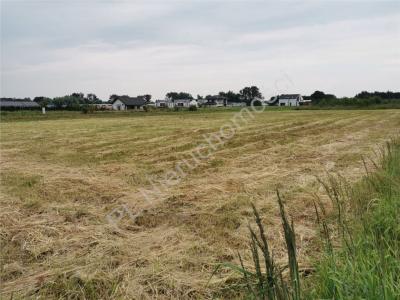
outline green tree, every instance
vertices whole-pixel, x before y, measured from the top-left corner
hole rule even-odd
[[[143,98],[147,101],[145,102],[150,102],[150,101],[152,97],[152,95],[148,94],[144,94],[146,95],[137,96]]]
[[[332,94],[325,94],[324,92],[316,90],[312,95],[311,93],[310,98],[312,101],[312,103],[317,104],[321,103],[323,99],[324,100],[323,103],[325,105],[328,103],[332,103],[336,100],[336,96]]]
[[[103,102],[94,94],[92,93],[88,93],[86,97],[86,101],[84,102],[87,102],[89,104],[94,104]]]
[[[170,92],[166,94],[166,98],[170,100],[187,99],[193,99],[192,95],[190,93],[184,92]]]
[[[256,98],[261,98],[263,97],[257,86],[252,86],[248,87],[245,87],[241,90],[239,92],[240,97],[248,104],[246,105],[250,105],[251,101],[255,99]]]
[[[52,101],[52,99],[46,97],[40,96],[38,97],[36,97],[32,100],[35,102],[41,106],[41,107],[45,107],[51,103]]]

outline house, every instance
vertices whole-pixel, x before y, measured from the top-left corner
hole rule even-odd
[[[301,95],[299,94],[283,94],[279,96],[278,97],[278,105],[281,106],[299,106],[302,101],[303,103],[303,99]]]
[[[121,96],[113,100],[112,105],[113,110],[143,110],[145,105],[147,104],[147,102],[144,98],[140,97]]]
[[[192,99],[189,103],[189,106],[192,107],[199,107],[197,100]]]
[[[174,107],[185,107],[187,108],[191,106],[196,106],[198,105],[196,100],[192,99],[177,99],[173,101],[174,105]]]
[[[155,107],[158,108],[173,108],[174,106],[174,102],[170,100],[156,100],[155,103]]]
[[[246,102],[230,102],[228,101],[226,105],[226,106],[233,107],[244,107],[246,106]]]
[[[262,106],[273,106],[278,105],[278,96],[274,96],[276,97],[271,97],[271,99],[269,100],[263,99],[261,102]]]
[[[23,99],[5,98],[1,98],[0,101],[0,109],[3,110],[13,110],[32,109],[40,109],[40,105],[35,102],[28,99]]]
[[[227,104],[228,102],[226,97],[218,95],[214,95],[216,96],[211,96],[201,101],[201,105],[204,106],[209,106],[220,107],[227,106]]]
[[[208,100],[203,98],[201,99],[197,99],[197,102],[199,106],[203,106],[206,102],[207,103]]]
[[[197,107],[198,105],[197,101],[193,99],[182,99],[170,100],[166,99],[168,100],[156,100],[155,103],[155,107],[160,108],[176,108],[174,107],[181,108],[188,108],[192,106],[196,106]]]

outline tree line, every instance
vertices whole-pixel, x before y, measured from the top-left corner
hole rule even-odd
[[[339,98],[332,94],[326,94],[321,91],[316,91],[309,96],[305,96],[302,98],[306,99],[311,100],[313,105],[320,106],[366,106],[388,104],[400,104],[400,92],[393,92],[389,91],[385,92],[377,92],[379,91],[371,92],[363,91],[357,94],[353,97],[343,97]]]
[[[226,92],[222,91],[219,92],[218,95],[207,95],[205,96],[197,95],[196,100],[206,99],[207,100],[215,98],[217,96],[226,98],[228,102],[244,102],[249,103],[256,98],[263,99],[263,95],[262,94],[257,86],[249,86],[242,89],[237,93],[230,90]],[[190,93],[184,92],[168,92],[165,98],[169,100],[194,99],[194,98]]]
[[[306,100],[311,100],[312,104],[318,106],[364,106],[385,104],[389,104],[393,103],[400,104],[400,92],[391,92],[393,91],[381,92],[377,91],[373,92],[362,91],[353,97],[345,97],[339,98],[332,94],[325,93],[319,90],[317,90],[309,96],[302,96]],[[57,109],[68,109],[72,110],[79,109],[83,106],[95,104],[101,104],[105,103],[92,93],[85,94],[80,92],[76,92],[71,94],[60,97],[51,98],[42,96],[36,97],[33,100],[41,106]],[[205,99],[215,99],[216,96],[226,98],[228,102],[244,102],[249,105],[254,99],[263,99],[264,97],[257,86],[246,86],[237,93],[231,90],[225,91],[221,91],[216,95],[196,96],[196,100]],[[178,92],[172,91],[165,94],[165,99],[170,100],[195,99],[189,92]],[[111,103],[119,98],[122,99],[130,96],[124,95],[111,94],[107,103]],[[148,94],[144,94],[136,97],[141,97],[148,102],[152,100],[152,95]],[[12,100],[16,101],[31,100],[30,98],[19,99],[9,98],[2,98],[2,100]]]
[[[40,106],[53,107],[56,109],[79,109],[82,105],[99,104],[103,103],[95,94],[91,93],[86,95],[82,93],[78,92],[73,94],[60,97],[50,98],[42,96],[36,97],[32,100],[40,105]]]

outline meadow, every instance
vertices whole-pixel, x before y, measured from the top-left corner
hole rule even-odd
[[[296,239],[300,268],[308,268],[321,250],[313,203],[316,197],[325,200],[329,210],[329,200],[317,179],[332,173],[339,174],[350,182],[357,182],[365,173],[363,158],[369,156],[390,138],[399,134],[400,110],[267,110],[248,119],[227,142],[185,175],[180,181],[158,196],[156,201],[147,201],[140,192],[142,188],[152,189],[150,178],[157,178],[189,156],[192,150],[204,142],[204,137],[219,131],[239,110],[150,113],[97,113],[90,115],[68,112],[39,115],[11,113],[1,116],[1,178],[0,213],[2,256],[2,297],[17,299],[31,297],[46,299],[68,299],[225,298],[240,297],[240,291],[225,288],[231,283],[240,281],[241,277],[230,269],[221,269],[209,280],[218,263],[238,263],[237,252],[241,253],[245,265],[251,265],[252,259],[248,247],[248,223],[253,221],[251,203],[255,204],[262,217],[276,262],[284,261],[286,254],[278,205],[276,201],[276,188],[280,190],[289,214],[296,224]],[[122,207],[124,214],[121,219],[110,223],[108,216]],[[137,216],[132,220],[127,212]]]

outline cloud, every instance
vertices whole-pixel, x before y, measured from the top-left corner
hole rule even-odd
[[[396,89],[395,78],[400,76],[398,67],[400,42],[399,33],[400,15],[393,3],[383,3],[379,5],[354,3],[352,5],[332,3],[322,6],[313,2],[274,5],[257,2],[169,2],[150,2],[135,4],[117,1],[105,2],[87,1],[70,5],[60,0],[57,3],[42,2],[9,4],[5,11],[2,62],[2,95],[9,96],[62,95],[76,91],[94,92],[106,100],[111,93],[125,93],[133,95],[151,93],[156,97],[163,97],[169,90],[181,90],[193,93],[207,94],[229,89],[237,90],[248,84],[257,84],[268,97],[276,92],[274,82],[283,76],[290,76],[294,84],[287,92],[309,93],[318,88],[341,95],[352,95],[361,90]]]

